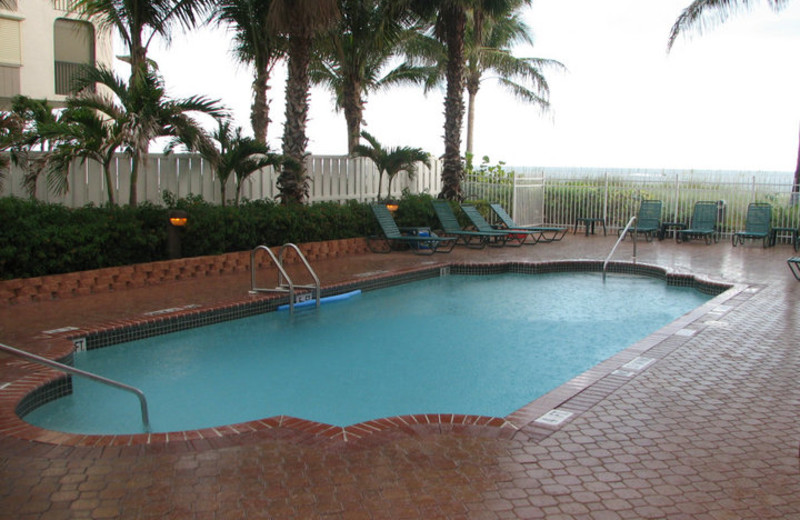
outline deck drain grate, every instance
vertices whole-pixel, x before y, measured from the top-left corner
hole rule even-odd
[[[637,357],[622,366],[623,369],[638,371],[642,370],[654,362],[656,360],[652,358],[642,357]]]
[[[553,425],[551,426],[559,425],[572,416],[573,412],[562,410],[554,409],[539,417],[534,422],[542,424]]]
[[[687,329],[681,329],[675,332],[675,336],[680,336],[689,337],[693,336],[696,332],[695,330]]]

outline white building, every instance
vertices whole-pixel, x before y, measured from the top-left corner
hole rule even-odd
[[[111,66],[113,57],[111,33],[100,29],[87,21],[82,20],[78,14],[70,12],[71,0],[0,0],[0,109],[7,109],[13,96],[21,94],[36,99],[47,99],[54,106],[61,106],[70,92],[70,79],[85,64]]]

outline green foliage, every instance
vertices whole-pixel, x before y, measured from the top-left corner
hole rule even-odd
[[[70,209],[63,206],[10,197],[0,199],[0,216],[5,224],[0,229],[0,272],[3,279],[38,276],[159,260],[164,257],[166,233],[164,209],[146,203],[137,209],[110,206]]]
[[[481,164],[478,168],[473,167],[473,154],[466,154],[465,180],[462,185],[465,196],[466,202],[477,204],[497,202],[504,203],[512,200],[515,172],[505,170],[505,162],[500,161],[496,164],[492,164],[489,156],[483,156]]]
[[[470,181],[475,182],[490,182],[498,184],[506,184],[513,185],[514,175],[514,171],[506,171],[504,167],[506,163],[500,160],[496,165],[491,164],[490,156],[483,156],[480,166],[476,169],[473,165],[473,154],[467,154],[466,158],[465,173]]]
[[[398,209],[394,216],[395,220],[399,227],[429,227],[434,228],[441,227],[435,214],[432,203],[433,197],[427,193],[415,195],[411,194],[406,188],[403,193]]]
[[[0,279],[7,279],[47,275],[163,260],[167,258],[166,244],[168,208],[145,203],[135,207],[93,206],[71,209],[64,206],[10,197],[0,198],[0,217],[4,223],[0,230]],[[368,236],[374,220],[367,205],[353,201],[343,204],[328,202],[305,205],[285,205],[263,200],[243,202],[239,207],[213,205],[194,195],[180,199],[165,191],[163,198],[169,209],[181,209],[188,213],[188,225],[181,231],[182,253],[184,257],[210,255],[251,249],[258,245],[276,246],[288,242],[298,243]]]

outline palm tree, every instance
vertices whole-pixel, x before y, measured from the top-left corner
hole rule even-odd
[[[738,10],[752,7],[756,2],[752,0],[694,0],[689,6],[684,9],[672,26],[668,40],[668,51],[672,48],[679,35],[691,30],[698,30],[702,32],[710,23],[721,23],[727,20],[729,16]],[[800,142],[799,140],[797,164],[794,175],[793,188],[794,193],[800,192]],[[792,0],[765,0],[773,10],[778,11],[785,7]]]
[[[266,145],[267,141],[268,126],[270,122],[268,93],[270,79],[275,66],[285,55],[286,41],[273,31],[267,20],[271,2],[267,0],[222,0],[216,7],[213,18],[219,24],[225,24],[234,30],[235,53],[240,61],[254,65],[254,79],[252,84],[253,96],[250,118],[255,140]]]
[[[58,122],[60,115],[50,104],[46,99],[39,100],[20,95],[13,98],[10,116],[7,122],[9,130],[5,137],[4,147],[9,150],[11,162],[24,170],[23,187],[28,193],[31,198],[35,198],[39,179],[44,172],[48,171],[55,139],[46,135],[43,129]],[[64,194],[68,188],[65,182],[66,178],[59,178],[57,174],[51,171],[47,176],[48,186],[55,194]]]
[[[16,139],[21,134],[22,126],[20,120],[16,115],[10,112],[0,112],[0,191],[2,191],[4,186],[3,183],[11,163],[10,156],[4,153],[12,147]]]
[[[308,115],[308,99],[310,90],[309,67],[313,38],[336,20],[338,16],[337,0],[272,0],[269,11],[269,21],[278,33],[288,36],[288,74],[286,86],[286,99],[283,144],[284,165],[277,181],[281,199],[284,204],[295,202],[302,203],[308,195],[308,181],[305,171],[305,160],[307,141],[306,131]]]
[[[465,87],[468,95],[467,110],[467,127],[465,155],[473,154],[475,108],[477,95],[486,72],[494,72],[496,81],[522,101],[537,105],[543,110],[549,109],[549,86],[544,75],[544,69],[565,70],[564,65],[556,60],[537,58],[518,58],[513,55],[511,49],[515,45],[521,43],[533,45],[533,39],[529,28],[517,13],[509,12],[496,17],[482,16],[473,11],[468,18],[465,39]],[[434,39],[426,39],[425,45],[418,47],[414,57],[429,64],[430,77],[426,80],[426,90],[443,82],[447,56],[446,50],[442,44]],[[477,28],[476,23],[480,23],[483,27]],[[482,41],[475,40],[480,35]]]
[[[205,135],[199,124],[190,114],[207,114],[215,118],[227,117],[227,112],[217,101],[198,96],[182,99],[173,100],[166,97],[163,81],[153,70],[149,70],[135,82],[127,84],[107,68],[89,68],[85,76],[80,78],[78,87],[82,90],[70,102],[70,107],[87,109],[99,112],[100,116],[114,122],[119,133],[121,150],[131,157],[130,195],[129,204],[136,207],[138,199],[138,173],[147,156],[151,142],[158,137],[171,137],[193,148],[199,148]],[[90,92],[86,87],[95,84],[105,87],[110,95],[99,93],[105,91]]]
[[[450,200],[463,200],[461,185],[464,174],[461,152],[461,132],[463,124],[464,104],[463,98],[465,57],[464,48],[468,13],[470,9],[480,13],[497,16],[518,6],[519,0],[413,0],[412,4],[417,12],[424,16],[436,15],[434,34],[444,43],[447,50],[446,70],[445,75],[446,80],[444,138],[444,149],[442,176],[442,190],[438,197]],[[477,42],[482,40],[476,35]]]
[[[268,166],[280,166],[280,157],[270,153],[266,145],[252,138],[242,136],[242,128],[232,129],[230,121],[219,121],[217,130],[210,136],[217,143],[219,147],[201,147],[199,152],[210,161],[220,182],[222,205],[225,206],[227,201],[226,192],[226,186],[231,174],[235,174],[236,182],[235,205],[239,205],[242,183],[253,173]]]
[[[538,106],[544,111],[549,110],[549,86],[543,72],[544,69],[565,70],[564,65],[559,61],[540,58],[518,58],[513,55],[510,48],[519,43],[534,44],[528,27],[517,13],[506,13],[496,18],[492,17],[483,18],[484,26],[482,31],[475,31],[476,18],[472,18],[473,23],[468,25],[466,45],[466,88],[468,97],[467,118],[466,154],[473,154],[475,106],[477,95],[486,72],[495,72],[497,81],[520,100]],[[483,42],[475,39],[481,33]]]
[[[68,108],[57,123],[48,125],[41,129],[43,134],[58,140],[58,144],[53,151],[50,163],[50,169],[59,178],[66,179],[70,167],[74,159],[80,158],[82,163],[89,159],[97,161],[103,168],[109,202],[112,206],[117,204],[111,167],[122,137],[118,121],[111,119],[105,119],[96,112],[78,105],[70,108],[69,104],[75,104],[75,99],[68,99]]]
[[[422,83],[425,78],[425,70],[405,63],[398,65],[384,73],[398,49],[407,41],[419,35],[409,12],[402,3],[390,0],[340,0],[341,20],[317,42],[317,54],[311,63],[310,76],[312,83],[325,86],[333,92],[337,110],[343,110],[347,125],[348,153],[353,154],[360,139],[365,99],[369,92],[405,83]]]
[[[413,179],[417,170],[417,164],[421,162],[430,168],[430,155],[419,148],[403,147],[397,147],[386,149],[371,135],[365,131],[360,134],[370,145],[357,145],[354,151],[355,155],[371,159],[379,170],[379,177],[378,198],[380,199],[382,188],[382,179],[384,172],[389,179],[387,193],[387,199],[391,198],[391,182],[400,171],[406,171],[409,177]]]
[[[115,29],[130,53],[131,79],[138,75],[144,76],[149,68],[147,53],[154,36],[159,35],[166,41],[170,41],[170,30],[175,23],[187,28],[195,26],[198,20],[198,15],[214,3],[210,0],[75,0],[72,4],[72,11],[98,24],[102,29]]]

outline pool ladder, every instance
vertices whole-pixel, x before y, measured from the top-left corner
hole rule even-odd
[[[316,307],[320,307],[320,282],[318,276],[311,267],[309,263],[296,244],[290,243],[286,243],[280,249],[277,258],[270,248],[264,245],[260,245],[253,249],[251,253],[250,269],[251,273],[251,286],[250,293],[263,292],[289,293],[289,307],[290,313],[292,313],[296,302],[296,289],[313,289],[316,302]],[[256,264],[255,259],[256,253],[260,250],[265,250],[278,269],[278,285],[273,288],[267,288],[257,287],[256,282]],[[284,255],[287,248],[295,251],[299,257],[306,269],[313,279],[315,283],[302,285],[294,284],[285,269],[283,264],[284,260]]]

